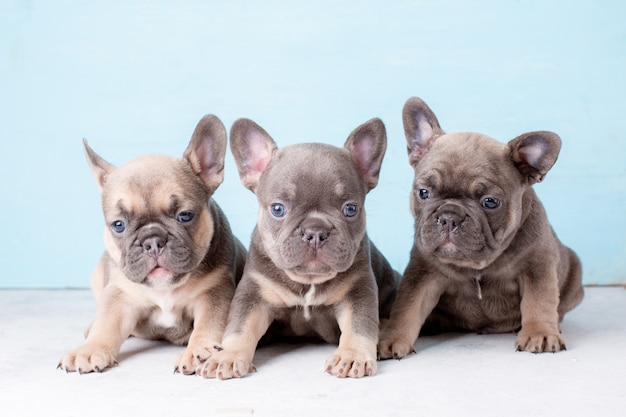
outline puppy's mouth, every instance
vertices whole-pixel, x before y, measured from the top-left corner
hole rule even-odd
[[[157,265],[147,274],[146,278],[149,280],[164,280],[169,279],[173,277],[173,272],[163,266]]]
[[[474,258],[467,256],[453,241],[447,240],[437,247],[435,251],[436,256],[444,263],[456,265],[456,266],[478,270],[482,270],[489,264],[489,260],[472,259]]]
[[[308,261],[289,270],[285,270],[288,277],[292,280],[299,283],[308,285],[315,284],[319,284],[327,281],[335,277],[338,274],[330,266],[317,259],[313,259]]]
[[[445,254],[450,253],[454,253],[458,252],[459,248],[458,247],[455,243],[448,239],[439,247],[439,251]]]
[[[321,275],[327,275],[332,272],[332,268],[328,265],[316,258],[307,261],[301,265],[295,267],[293,271],[301,275],[310,275],[314,276]]]

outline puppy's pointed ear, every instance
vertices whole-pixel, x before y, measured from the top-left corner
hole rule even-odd
[[[561,140],[558,135],[552,132],[544,131],[537,131],[524,134],[512,140],[508,144],[510,151],[511,159],[516,167],[531,185],[542,181],[545,176],[557,160],[561,146]]]
[[[224,175],[224,161],[226,148],[227,134],[224,126],[220,119],[211,114],[207,114],[198,123],[193,133],[187,148],[182,157],[189,162],[193,170],[205,184],[212,193],[222,183]]]
[[[87,140],[83,138],[83,142],[85,155],[93,175],[101,192],[103,188],[106,181],[107,176],[115,169],[115,167],[103,159],[93,151],[93,150],[88,144]]]
[[[251,191],[255,192],[262,174],[270,163],[273,154],[277,147],[274,141],[266,131],[252,120],[244,118],[235,121],[230,132],[230,147],[237,165],[241,181]]]
[[[386,137],[386,130],[383,122],[378,118],[373,118],[359,126],[353,130],[344,144],[344,148],[348,150],[358,170],[368,187],[368,191],[374,188],[377,184],[382,162],[386,149],[387,140]]]
[[[404,130],[407,144],[407,150],[411,166],[415,166],[427,151],[432,139],[443,134],[444,134],[435,115],[425,102],[416,96],[408,99],[403,108],[402,114]]]

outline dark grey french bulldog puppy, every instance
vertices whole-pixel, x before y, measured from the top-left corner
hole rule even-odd
[[[251,120],[239,118],[231,129],[231,146],[243,184],[257,195],[259,206],[258,224],[253,233],[249,254],[242,279],[235,293],[222,345],[223,350],[212,356],[198,373],[208,378],[226,379],[245,376],[254,369],[252,362],[257,344],[273,322],[286,334],[305,337],[314,336],[339,347],[324,365],[327,372],[340,377],[361,377],[374,374],[377,368],[376,347],[379,330],[379,316],[388,317],[399,276],[367,237],[364,205],[366,194],[377,185],[380,168],[386,148],[385,128],[381,120],[373,119],[361,125],[350,134],[343,148],[314,143],[293,145],[279,149],[267,132]]]
[[[105,161],[84,142],[86,157],[102,194],[102,204],[106,223],[104,234],[106,250],[92,276],[91,285],[96,301],[95,318],[87,331],[85,343],[62,357],[58,367],[69,372],[99,372],[113,365],[123,342],[131,335],[151,339],[164,339],[176,344],[187,345],[175,361],[175,370],[187,374],[193,374],[196,368],[213,353],[220,344],[236,282],[242,273],[247,251],[233,235],[226,217],[211,196],[222,182],[227,136],[222,122],[212,114],[200,119],[182,159],[161,155],[142,156],[120,167],[115,167]]]
[[[401,358],[414,351],[414,344],[419,334],[449,331],[472,331],[490,333],[519,331],[515,345],[517,349],[533,352],[555,352],[566,348],[559,325],[565,313],[580,303],[583,297],[580,261],[574,252],[560,242],[550,225],[543,207],[531,186],[543,179],[557,159],[562,142],[556,134],[544,131],[526,133],[504,144],[479,133],[444,133],[431,109],[419,98],[410,98],[403,108],[403,120],[410,164],[415,171],[410,207],[415,218],[415,238],[409,262],[400,285],[390,319],[382,331],[378,349],[380,358]]]

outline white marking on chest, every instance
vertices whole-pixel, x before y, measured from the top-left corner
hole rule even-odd
[[[481,285],[480,281],[481,277],[479,276],[475,278],[475,280],[477,288],[477,295],[479,300],[483,300],[482,293]]]
[[[304,296],[304,316],[307,321],[311,318],[310,311],[311,304],[312,304],[315,293],[315,285],[311,285],[309,290],[308,291]]]
[[[175,299],[172,294],[168,292],[157,294],[153,299],[153,300],[160,310],[154,313],[152,317],[156,324],[161,326],[170,328],[178,325],[178,317],[179,315],[176,310]]]

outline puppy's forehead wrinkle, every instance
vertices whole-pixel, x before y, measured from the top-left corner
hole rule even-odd
[[[269,199],[284,198],[288,200],[299,200],[301,195],[307,202],[329,202],[329,196],[334,196],[339,200],[332,203],[335,204],[352,199],[360,202],[366,193],[365,187],[351,158],[346,150],[329,145],[321,144],[292,145],[279,149],[261,179],[258,195]],[[264,201],[269,205],[273,201]]]
[[[478,134],[472,134],[468,137],[461,134],[448,134],[439,138],[434,145],[446,150],[426,155],[419,167],[417,186],[423,183],[424,185],[446,189],[464,189],[475,193],[477,188],[489,188],[494,184],[500,183],[503,177],[512,175],[511,171],[504,168],[510,165],[505,164],[506,157],[504,145],[486,136]],[[484,146],[485,152],[476,152],[475,148]]]
[[[159,155],[152,155],[135,159],[114,172],[106,186],[109,199],[103,202],[106,207],[115,207],[129,213],[149,211],[163,213],[171,213],[183,208],[193,209],[196,207],[185,207],[192,202],[196,201],[198,196],[210,197],[207,190],[203,185],[200,179],[194,174],[189,165],[175,158]]]
[[[424,183],[435,187],[439,193],[446,195],[451,194],[463,194],[469,197],[479,197],[489,193],[503,195],[504,191],[500,187],[496,185],[498,183],[493,179],[498,177],[478,175],[474,176],[470,175],[463,176],[457,175],[449,175],[445,176],[440,176],[436,179],[430,178]]]
[[[115,206],[119,214],[131,217],[136,213],[143,212],[149,212],[154,210],[153,196],[154,192],[153,187],[139,187],[137,183],[130,182],[124,191],[113,196],[112,202]]]

